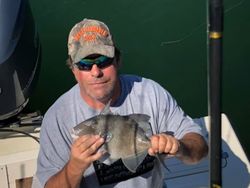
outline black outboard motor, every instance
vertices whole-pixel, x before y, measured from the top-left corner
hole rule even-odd
[[[27,104],[36,83],[40,69],[41,55],[41,49],[39,40],[28,0],[0,0],[0,121],[14,116],[20,112]]]

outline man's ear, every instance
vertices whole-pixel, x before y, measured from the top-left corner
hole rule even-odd
[[[71,70],[74,76],[76,81],[78,82],[78,73],[79,73],[77,69],[76,68],[72,66]]]
[[[120,69],[122,64],[121,58],[121,54],[120,50],[116,47],[115,48],[115,58],[117,69]]]
[[[68,59],[66,61],[66,65],[70,68],[68,69],[73,69],[74,67],[73,68],[73,63],[71,57],[72,56],[68,56]]]

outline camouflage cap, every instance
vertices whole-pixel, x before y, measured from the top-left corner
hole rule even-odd
[[[106,24],[97,20],[87,19],[85,19],[75,25],[71,30],[68,39],[68,54],[71,58],[74,64],[80,61],[81,59],[86,57],[92,54],[99,54],[104,55],[108,57],[113,58],[115,53],[115,49],[111,34],[110,33],[109,29]]]

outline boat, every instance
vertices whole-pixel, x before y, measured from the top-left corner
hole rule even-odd
[[[39,148],[39,135],[42,116],[36,113],[29,113],[21,116],[21,113],[27,104],[36,84],[40,66],[41,58],[41,46],[28,0],[16,0],[15,2],[7,0],[0,0],[0,23],[6,27],[0,27],[0,112],[0,188],[31,187],[32,180],[35,178],[36,164]],[[221,137],[219,137],[218,144],[222,142],[219,157],[221,165],[217,166],[222,171],[221,184],[216,187],[235,188],[250,188],[250,166],[249,161],[226,114],[221,114],[219,109],[219,124],[221,124]],[[171,188],[202,188],[211,186],[211,174],[213,174],[210,165],[210,155],[199,163],[195,165],[186,165],[174,157],[166,159],[165,163],[170,170],[165,172],[164,187]],[[206,139],[208,143],[211,136],[211,121],[212,117],[208,115],[209,116],[196,118],[195,121],[201,126]]]

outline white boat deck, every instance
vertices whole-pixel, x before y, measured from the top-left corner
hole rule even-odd
[[[222,188],[250,188],[250,165],[246,155],[243,150],[241,145],[226,115],[222,113],[222,178]],[[167,165],[171,172],[167,172],[166,175],[165,182],[168,188],[201,188],[210,187],[209,180],[209,162],[208,158],[202,160],[199,164],[195,165],[186,165],[174,158],[171,158],[166,161],[166,165]],[[204,118],[196,119],[197,123],[198,123],[202,126],[204,135],[206,135],[207,142],[209,135],[209,121],[208,116]]]
[[[14,188],[21,187],[30,188],[31,178],[34,174],[36,170],[36,161],[38,153],[39,145],[34,139],[20,134],[16,134],[12,136],[0,133],[0,188]],[[222,114],[222,139],[223,157],[222,161],[223,175],[223,188],[250,188],[250,164],[234,131],[226,115]],[[208,159],[204,159],[198,165],[186,165],[175,158],[170,158],[166,160],[166,164],[170,170],[170,172],[166,172],[165,183],[168,188],[202,188],[209,187],[209,163]],[[207,139],[208,139],[208,117],[196,119],[196,120],[202,127]],[[31,132],[33,136],[38,136],[40,132],[36,132],[33,127],[25,127],[26,131]]]

